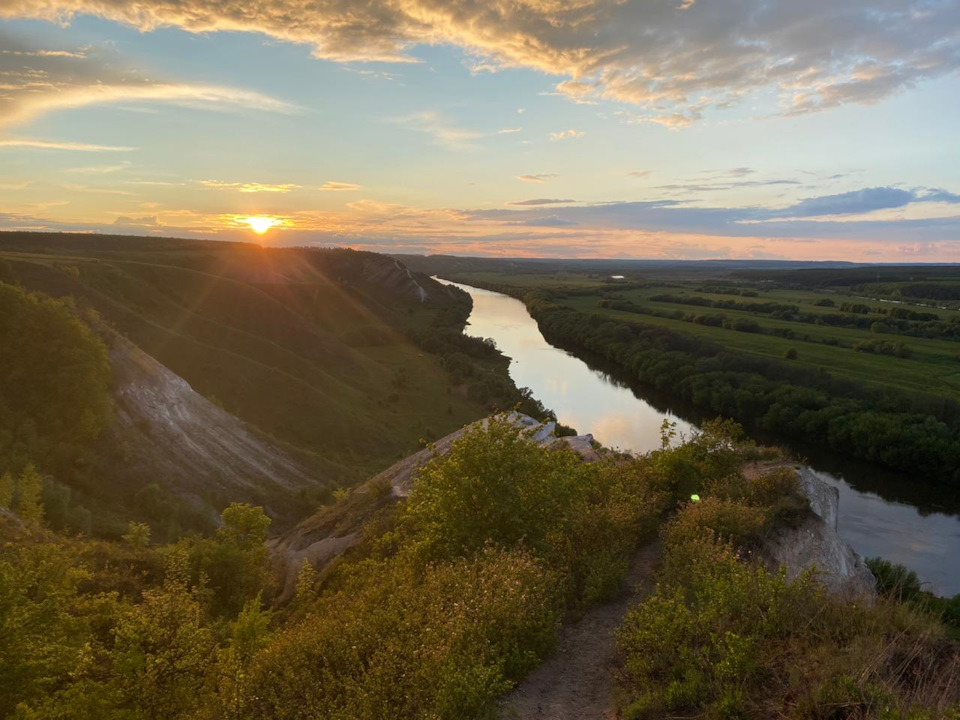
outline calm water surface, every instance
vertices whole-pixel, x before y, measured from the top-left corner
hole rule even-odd
[[[659,430],[664,418],[674,422],[681,432],[690,430],[701,419],[694,409],[682,407],[629,383],[598,361],[588,362],[548,343],[521,302],[506,295],[449,282],[471,294],[474,304],[467,331],[472,336],[494,339],[503,353],[512,359],[509,372],[518,387],[529,387],[537,399],[556,412],[559,421],[577,429],[581,433],[591,433],[606,446],[642,453],[659,447]],[[789,448],[808,462],[824,481],[839,488],[840,496],[838,531],[864,557],[880,556],[914,569],[931,590],[946,595],[960,594],[960,497],[948,497],[938,488],[932,488],[872,466],[818,452],[815,448],[793,445]]]

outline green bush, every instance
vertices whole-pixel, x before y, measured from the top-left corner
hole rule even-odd
[[[548,452],[520,432],[506,419],[494,419],[487,427],[475,426],[468,428],[447,454],[436,459],[420,470],[402,515],[401,524],[410,541],[411,549],[423,557],[433,559],[469,556],[491,542],[512,548],[522,543],[541,552],[548,546],[548,536],[565,526],[588,499],[593,471],[571,448]]]
[[[383,718],[442,718],[475,717],[535,665],[552,646],[562,605],[554,575],[527,551],[484,548],[473,558],[429,564],[422,568],[394,562],[364,564],[342,592],[323,598],[305,622],[284,634],[255,660],[244,688],[244,718],[325,718],[329,720],[379,720]]]
[[[869,558],[866,563],[876,579],[877,591],[882,594],[891,594],[902,601],[918,600],[922,590],[920,581],[916,573],[899,564],[895,564],[881,558]]]
[[[950,717],[948,709],[960,703],[960,685],[950,680],[960,672],[960,649],[946,640],[944,628],[926,611],[880,599],[871,605],[827,594],[811,570],[790,583],[784,570],[773,574],[737,549],[752,542],[768,522],[783,522],[782,511],[797,499],[797,478],[793,470],[784,466],[747,478],[734,474],[715,479],[706,486],[720,495],[686,505],[664,529],[664,555],[656,592],[629,612],[617,634],[627,673],[624,683],[624,718],[686,717],[764,719],[769,717],[886,719]],[[879,586],[904,587],[914,596],[919,590],[915,576],[886,562],[870,561],[878,571]]]
[[[44,472],[74,471],[85,462],[89,443],[97,438],[110,418],[109,394],[110,371],[106,346],[79,317],[72,304],[37,294],[29,294],[14,286],[0,283],[0,474],[8,470],[19,473],[32,461]]]

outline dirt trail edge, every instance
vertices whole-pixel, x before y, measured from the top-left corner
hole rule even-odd
[[[617,669],[617,655],[614,633],[629,608],[646,595],[654,585],[653,572],[661,552],[661,542],[655,541],[639,549],[632,562],[625,590],[619,598],[589,610],[580,621],[561,629],[557,650],[549,659],[500,702],[500,717],[504,720],[610,720],[618,717],[614,702],[615,673]]]

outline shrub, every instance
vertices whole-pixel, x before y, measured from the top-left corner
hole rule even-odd
[[[664,526],[662,533],[666,547],[673,549],[698,542],[703,535],[703,531],[709,529],[716,538],[741,546],[755,540],[766,523],[767,516],[763,509],[749,506],[732,500],[707,497],[696,503],[691,503],[682,508],[674,520]]]
[[[247,717],[266,718],[323,717],[332,720],[378,720],[382,718],[475,717],[535,665],[552,646],[562,604],[556,590],[556,577],[527,551],[509,551],[488,547],[471,560],[431,563],[421,570],[408,563],[367,563],[346,590],[323,599],[304,623],[286,633],[255,659],[243,691]]]
[[[570,448],[547,452],[504,418],[491,420],[488,427],[474,426],[467,429],[446,454],[421,468],[403,512],[401,521],[414,549],[425,557],[434,559],[468,556],[491,542],[507,547],[516,547],[522,542],[531,548],[544,550],[549,534],[567,523],[575,508],[584,503],[591,483],[586,477],[593,472]]]

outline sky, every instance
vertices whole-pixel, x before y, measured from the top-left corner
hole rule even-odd
[[[270,245],[349,246],[377,251],[520,257],[742,258],[898,262],[960,262],[960,0],[363,0],[0,0],[0,229],[100,232],[252,241]]]

